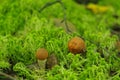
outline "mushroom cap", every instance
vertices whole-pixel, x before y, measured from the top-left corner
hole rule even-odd
[[[56,55],[52,53],[48,58],[46,62],[46,69],[51,69],[56,65],[58,64],[58,61],[56,56],[54,56]]]
[[[48,51],[47,50],[43,48],[39,48],[36,53],[36,58],[40,60],[45,60],[48,56]]]
[[[68,46],[69,51],[73,53],[74,54],[80,53],[85,51],[85,47],[86,48],[84,40],[79,37],[76,37],[72,38],[70,41],[69,39]]]

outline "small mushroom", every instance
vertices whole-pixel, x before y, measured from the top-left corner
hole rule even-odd
[[[38,64],[40,67],[40,69],[45,69],[45,66],[46,60],[48,56],[48,51],[47,50],[43,48],[39,48],[36,53],[36,57],[38,60]]]
[[[75,37],[71,39],[70,40],[68,43],[68,47],[69,51],[73,53],[74,54],[80,53],[84,52],[86,47],[85,44],[84,40],[79,37]]]
[[[56,65],[58,64],[58,61],[56,56],[54,55],[56,54],[51,54],[48,58],[46,62],[46,69],[51,69]]]

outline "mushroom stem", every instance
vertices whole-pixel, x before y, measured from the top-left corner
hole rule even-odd
[[[41,68],[39,69],[45,69],[45,65],[47,57],[48,57],[48,53],[46,49],[42,48],[39,48],[36,53],[37,62],[39,67]]]
[[[45,70],[46,59],[44,60],[38,60],[38,65],[40,69],[41,71],[42,69]]]

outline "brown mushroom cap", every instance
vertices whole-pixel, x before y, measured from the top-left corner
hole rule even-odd
[[[46,49],[42,48],[39,48],[36,53],[36,58],[40,60],[43,60],[47,58],[48,57],[48,53]]]
[[[51,69],[56,65],[58,64],[58,61],[56,56],[54,55],[56,54],[52,54],[47,58],[46,65],[46,69]]]
[[[75,37],[71,39],[68,43],[68,47],[69,51],[73,53],[74,54],[84,52],[86,47],[85,48],[85,44],[84,40],[79,37]]]

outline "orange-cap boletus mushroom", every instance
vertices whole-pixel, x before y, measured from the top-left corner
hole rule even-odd
[[[45,64],[48,57],[48,51],[47,50],[43,48],[39,48],[36,53],[36,57],[38,60],[37,59],[38,65],[41,67],[39,68],[44,70],[45,68]]]
[[[43,48],[39,48],[36,53],[36,57],[37,59],[42,60],[46,59],[48,56],[48,51],[47,50]]]
[[[84,40],[82,38],[78,37],[73,37],[75,38],[70,39],[68,43],[68,47],[69,51],[73,53],[74,54],[80,53],[84,52],[86,47],[85,44]]]

